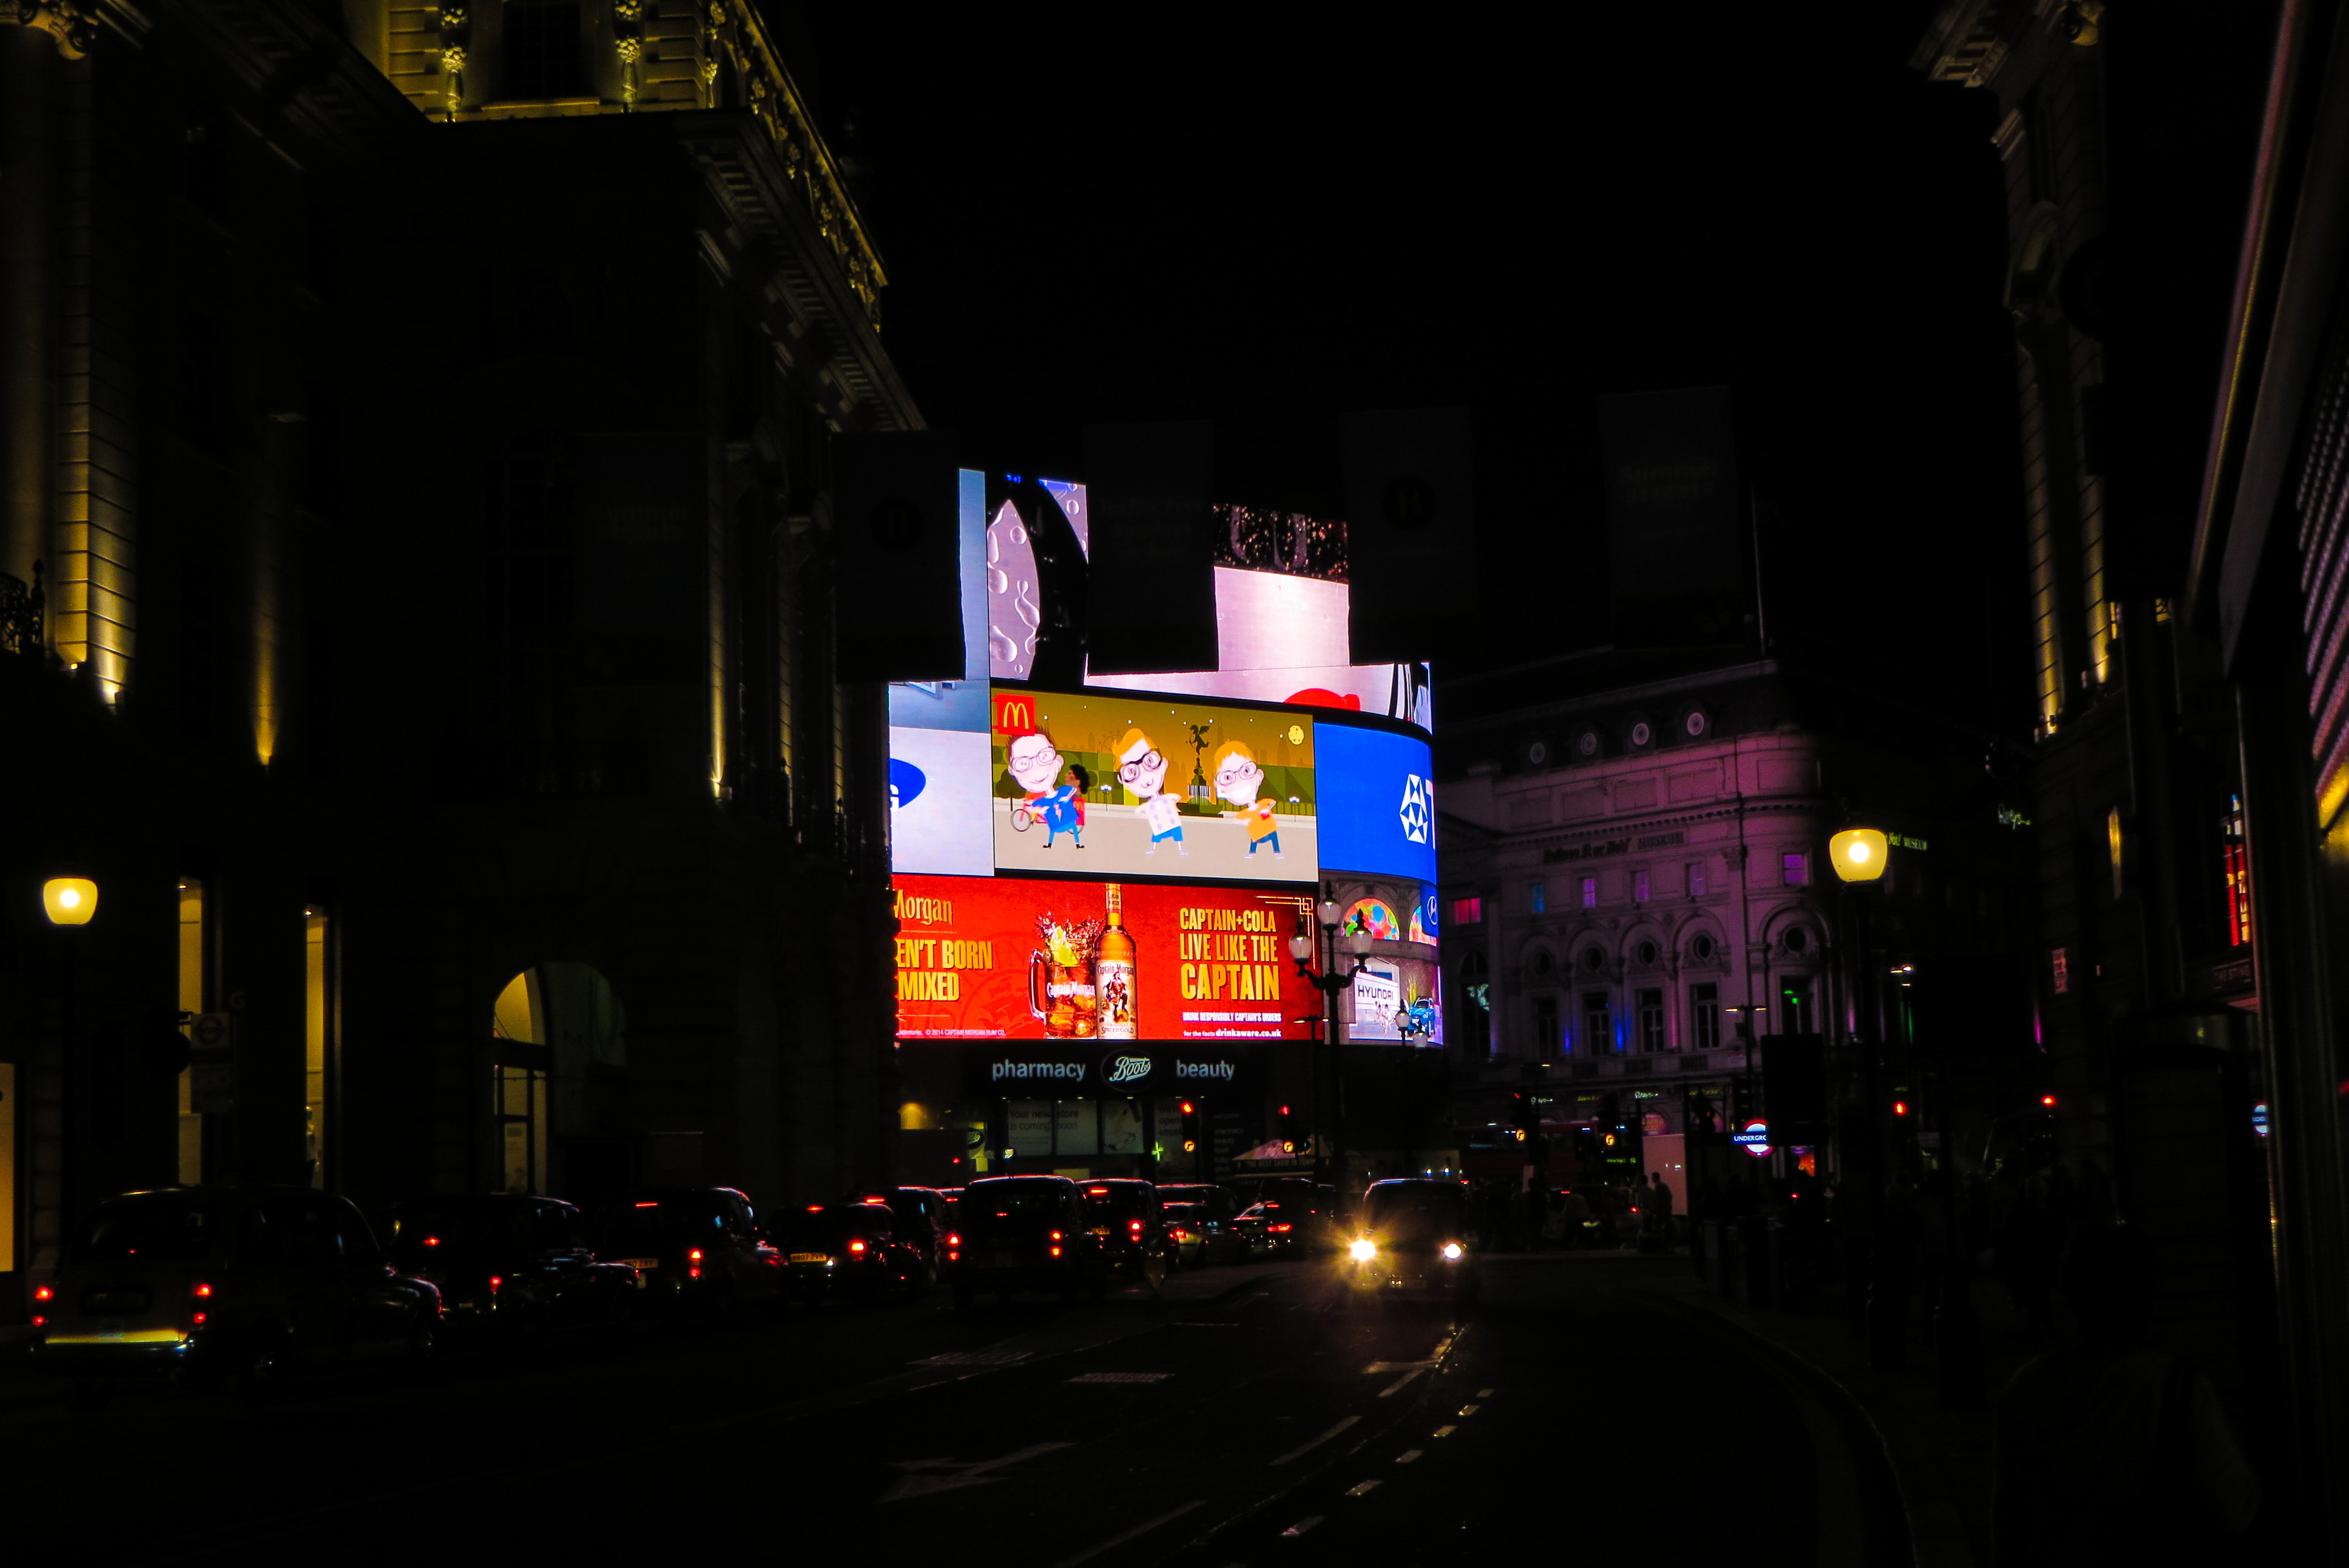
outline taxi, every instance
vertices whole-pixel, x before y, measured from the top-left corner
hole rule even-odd
[[[1465,1188],[1456,1181],[1423,1179],[1398,1179],[1372,1183],[1365,1192],[1353,1238],[1345,1251],[1343,1264],[1349,1282],[1361,1296],[1439,1298],[1461,1304],[1474,1298],[1478,1280],[1478,1259]]]

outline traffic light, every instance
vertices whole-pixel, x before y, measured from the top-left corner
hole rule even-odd
[[[1296,1153],[1304,1138],[1289,1106],[1283,1105],[1278,1107],[1277,1121],[1277,1135],[1285,1153]]]
[[[1518,1141],[1525,1141],[1534,1137],[1539,1131],[1539,1113],[1537,1101],[1530,1089],[1520,1088],[1508,1091],[1510,1125]]]
[[[1181,1121],[1181,1148],[1187,1153],[1195,1153],[1199,1147],[1201,1133],[1201,1120],[1199,1108],[1195,1102],[1185,1100],[1180,1105]]]

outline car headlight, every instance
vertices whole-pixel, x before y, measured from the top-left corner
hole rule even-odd
[[[1377,1252],[1374,1243],[1366,1238],[1352,1242],[1350,1249],[1350,1255],[1355,1261],[1366,1262],[1371,1261]]]
[[[1448,1262],[1457,1262],[1464,1256],[1463,1247],[1457,1242],[1446,1242],[1442,1249],[1442,1257]]]

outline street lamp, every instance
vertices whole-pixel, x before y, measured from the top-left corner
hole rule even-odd
[[[96,913],[99,891],[94,880],[78,877],[49,877],[43,886],[43,908],[47,919],[60,930],[58,963],[60,1042],[63,1059],[58,1079],[58,1091],[70,1125],[73,1062],[75,1057],[75,950],[78,941],[61,933],[88,925]],[[59,1196],[59,1210],[70,1217],[74,1195],[69,1185],[63,1185]]]
[[[98,907],[98,890],[95,881],[83,877],[67,877],[49,878],[44,885],[43,898],[46,915],[52,924],[61,927],[74,927],[88,924]]]
[[[1304,909],[1300,907],[1296,932],[1288,946],[1299,976],[1322,992],[1324,1033],[1330,1056],[1333,1136],[1325,1141],[1319,1129],[1319,1073],[1315,1074],[1316,1125],[1313,1137],[1315,1178],[1318,1183],[1324,1171],[1325,1147],[1340,1143],[1334,1128],[1341,1120],[1341,1088],[1338,1081],[1340,1031],[1337,999],[1366,968],[1371,938],[1360,928],[1345,934],[1345,949],[1352,962],[1344,972],[1338,971],[1339,931],[1344,912],[1334,900],[1322,900],[1317,909],[1324,960],[1320,973],[1312,970],[1315,944]]]

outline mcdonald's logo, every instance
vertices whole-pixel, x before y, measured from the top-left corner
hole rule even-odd
[[[999,693],[994,696],[995,715],[993,727],[997,732],[1014,736],[1033,732],[1036,728],[1033,698],[1024,692]]]

